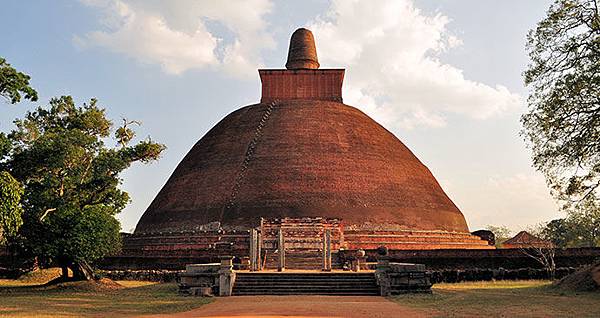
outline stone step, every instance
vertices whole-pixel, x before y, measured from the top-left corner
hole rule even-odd
[[[260,289],[281,290],[296,289],[301,290],[305,289],[310,290],[371,290],[379,288],[376,284],[362,285],[356,286],[358,285],[345,284],[347,285],[327,284],[316,285],[312,284],[304,286],[296,286],[292,284],[279,284],[281,285],[273,284],[249,284],[245,285],[241,284],[236,286],[236,290],[253,290]]]
[[[269,285],[278,286],[286,286],[295,284],[299,283],[299,284],[315,286],[357,286],[357,287],[374,285],[375,283],[371,281],[346,281],[324,280],[314,280],[310,281],[302,280],[287,280],[283,281],[273,280],[251,280],[237,281],[236,279],[236,283],[239,286]]]
[[[282,291],[302,291],[325,292],[350,292],[373,291],[377,291],[379,287],[375,285],[373,286],[367,286],[359,288],[344,286],[313,286],[305,287],[283,286],[276,287],[268,286],[257,286],[235,287],[234,290],[240,292],[240,291],[261,292],[269,291],[273,292]]]
[[[343,280],[356,280],[354,279],[363,280],[361,279],[367,280],[372,278],[373,273],[369,272],[365,272],[365,275],[360,274],[356,274],[356,272],[347,272],[333,274],[326,272],[306,275],[302,274],[292,273],[287,273],[259,274],[247,274],[246,272],[242,274],[238,273],[240,275],[239,279],[320,279]],[[336,277],[341,276],[343,277]]]
[[[325,277],[294,278],[283,277],[279,278],[275,277],[254,277],[250,278],[242,277],[237,277],[235,281],[242,282],[329,282],[327,283],[336,282],[346,282],[350,283],[355,282],[361,283],[362,282],[373,282],[374,280],[370,278],[334,278],[325,276]]]
[[[379,290],[373,273],[238,273],[236,279],[233,289],[233,295],[285,295],[302,294],[325,295],[379,295]]]
[[[343,296],[379,296],[380,292],[378,291],[362,291],[358,292],[348,291],[298,291],[294,290],[290,291],[272,291],[267,290],[263,291],[234,291],[233,296],[268,295],[320,295]]]

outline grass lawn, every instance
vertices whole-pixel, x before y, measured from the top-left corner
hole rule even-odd
[[[84,290],[77,288],[41,288],[31,284],[24,280],[0,280],[0,317],[63,317],[67,316],[74,317],[84,316],[103,317],[112,317],[135,316],[143,314],[166,313],[185,311],[198,307],[211,301],[209,298],[178,296],[177,287],[175,283],[161,284],[149,282],[122,281],[117,282],[125,287],[112,290]]]
[[[432,294],[395,296],[391,299],[402,305],[425,310],[435,317],[600,317],[600,293],[571,293],[562,292],[551,287],[549,281],[498,281],[496,282],[473,282],[450,284],[443,283],[434,285]]]
[[[91,288],[87,285],[67,285],[60,287],[39,287],[39,283],[55,277],[59,273],[46,270],[37,273],[33,273],[18,280],[0,280],[0,317],[8,316],[15,317],[77,317],[81,316],[108,317],[136,316],[146,314],[171,313],[192,310],[213,300],[209,298],[178,296],[176,284],[159,284],[150,282],[130,281],[119,281],[120,288]],[[432,294],[412,294],[393,297],[392,300],[404,306],[416,308],[435,317],[600,317],[600,293],[565,293],[551,287],[549,281],[499,281],[497,282],[475,282],[452,284],[438,284],[434,285]]]

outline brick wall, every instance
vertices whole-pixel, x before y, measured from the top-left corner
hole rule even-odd
[[[389,253],[392,261],[397,262],[418,263],[426,265],[428,270],[452,270],[475,269],[520,269],[524,268],[539,269],[543,267],[540,264],[526,255],[518,249],[491,249],[487,250],[465,249],[440,249],[436,250],[390,250]],[[576,267],[591,264],[600,258],[600,248],[570,248],[556,251],[555,260],[557,267]],[[377,254],[375,250],[366,250],[368,261],[375,261]],[[344,258],[353,256],[355,251],[348,250],[346,251],[340,251],[339,257]]]
[[[303,99],[322,100],[342,102],[342,86],[344,75],[344,69],[323,69],[321,70],[259,70],[262,86],[262,94],[261,103],[267,103],[276,100]]]

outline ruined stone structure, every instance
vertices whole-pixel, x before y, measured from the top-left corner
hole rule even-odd
[[[285,251],[286,263],[303,267],[307,262],[319,267],[322,262],[324,231],[330,231],[332,268],[343,266],[336,257],[339,250],[372,250],[383,244],[392,250],[465,249],[491,249],[487,241],[470,234],[464,216],[444,192],[432,174],[398,138],[357,108],[343,104],[342,93],[344,69],[320,69],[312,33],[305,29],[299,29],[292,35],[286,69],[259,70],[262,86],[261,103],[243,107],[225,117],[193,146],[143,215],[133,235],[125,239],[123,255],[133,257],[200,258],[216,260],[219,255],[234,255],[241,261],[251,258],[260,261],[261,266],[276,267],[279,253]],[[276,240],[280,232],[286,243]],[[258,236],[251,235],[251,229],[257,230]]]
[[[502,243],[502,248],[547,248],[552,246],[551,242],[543,240],[531,234],[526,231],[521,231],[511,238],[507,240]]]

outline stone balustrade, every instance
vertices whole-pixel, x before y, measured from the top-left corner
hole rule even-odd
[[[378,259],[377,268],[375,273],[378,284],[380,288],[380,294],[383,296],[395,295],[405,293],[430,293],[432,284],[426,270],[425,265],[421,264],[399,263],[390,262],[389,256],[380,256]]]

